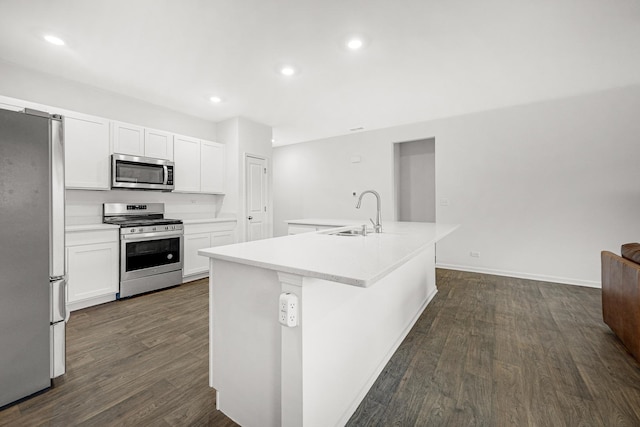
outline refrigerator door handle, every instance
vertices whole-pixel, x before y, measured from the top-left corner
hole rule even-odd
[[[63,278],[50,283],[51,306],[50,307],[50,321],[52,324],[58,322],[68,319],[68,314],[66,308],[66,279]]]
[[[64,305],[64,323],[68,323],[70,316],[71,311],[67,309],[66,305],[66,301],[68,301],[68,283],[65,275],[64,286],[64,292],[65,296],[64,301],[63,307]]]

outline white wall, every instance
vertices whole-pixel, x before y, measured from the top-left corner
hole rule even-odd
[[[385,139],[375,142],[368,133],[359,133],[353,135],[274,148],[273,169],[274,191],[274,232],[276,236],[286,235],[286,226],[283,221],[289,219],[316,218],[375,219],[376,201],[374,197],[368,195],[363,198],[361,209],[356,209],[357,198],[352,193],[360,194],[363,190],[374,189],[381,194],[383,219],[391,219],[394,215],[392,191],[393,187],[393,144]],[[351,157],[360,157],[360,163],[351,163]]]
[[[238,118],[233,118],[218,123],[216,128],[218,141],[225,144],[226,150],[226,193],[222,205],[221,211],[224,213],[236,213],[239,220],[240,216],[238,202],[239,204],[239,172],[238,165],[239,145],[238,122]],[[237,236],[242,236],[239,232]]]
[[[272,128],[241,117],[237,117],[217,123],[218,141],[226,144],[227,150],[227,159],[228,165],[226,178],[228,183],[236,183],[228,185],[228,190],[222,205],[222,212],[237,212],[238,224],[238,235],[241,240],[246,240],[246,221],[244,217],[246,185],[245,181],[244,164],[245,154],[253,154],[267,159],[267,163],[270,167],[272,160]],[[267,207],[268,211],[267,220],[268,236],[273,236],[273,228],[272,189],[271,174],[269,174]]]
[[[0,60],[0,95],[11,97],[88,114],[186,135],[216,141],[215,123],[178,112],[165,107],[153,104],[47,74],[17,66]]]
[[[437,203],[437,222],[462,224],[458,230],[437,245],[438,265],[456,268],[593,286],[600,286],[600,250],[619,252],[620,244],[640,240],[640,122],[640,85],[627,87],[556,100],[413,124],[276,148],[274,152],[274,199],[276,235],[285,235],[284,219],[313,217],[362,219],[375,214],[374,198],[364,203],[363,212],[357,210],[350,192],[371,188],[378,190],[383,198],[383,219],[393,219],[393,143],[434,137],[436,142],[436,191],[438,202],[448,198],[449,206]],[[353,154],[362,155],[362,163],[350,163]],[[470,258],[470,251],[480,252],[480,258]]]
[[[165,217],[175,219],[199,219],[216,217],[219,210],[221,197],[214,195],[167,193],[151,191],[130,191],[122,190],[100,191],[78,190],[66,190],[66,225],[96,224],[102,222],[102,203],[165,203]]]

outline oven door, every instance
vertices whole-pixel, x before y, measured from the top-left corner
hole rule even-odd
[[[123,235],[121,239],[121,248],[120,252],[121,260],[121,281],[139,278],[162,273],[179,270],[183,269],[183,235],[181,231],[179,232],[148,233],[133,235]]]

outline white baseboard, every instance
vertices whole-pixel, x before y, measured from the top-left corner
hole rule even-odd
[[[525,279],[547,282],[564,284],[597,288],[601,288],[601,282],[597,281],[591,281],[561,277],[525,273],[484,268],[448,264],[440,263],[436,263],[436,268],[439,268],[455,270],[495,275]]]
[[[209,276],[209,272],[207,271],[208,272],[194,274],[187,276],[183,276],[182,284],[189,282],[205,278]]]
[[[110,294],[91,298],[80,301],[69,303],[66,304],[67,310],[71,311],[71,312],[85,308],[105,303],[115,301],[116,299],[116,294]]]

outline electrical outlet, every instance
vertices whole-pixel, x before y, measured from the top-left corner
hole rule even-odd
[[[479,258],[480,256],[480,252],[475,251],[471,251],[470,254],[471,257]]]
[[[287,323],[287,304],[286,299],[280,298],[279,317],[279,322],[286,325]]]
[[[293,327],[297,326],[298,322],[298,299],[296,295],[291,293],[282,293],[279,298],[279,322],[283,325],[289,327]]]

